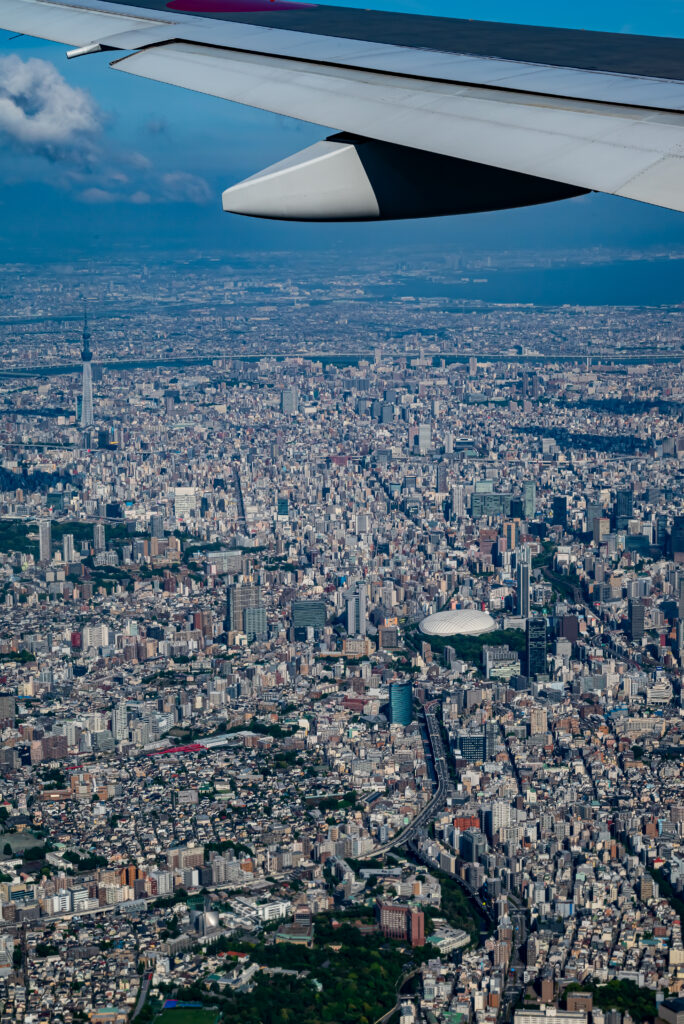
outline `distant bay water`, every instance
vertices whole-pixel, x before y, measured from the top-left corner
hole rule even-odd
[[[656,260],[632,260],[607,263],[563,265],[514,269],[487,269],[459,273],[452,281],[432,281],[426,278],[410,276],[387,285],[366,286],[366,297],[385,297],[414,296],[418,298],[438,298],[476,300],[497,303],[519,303],[554,306],[569,305],[647,306],[684,304],[684,259],[661,259]]]

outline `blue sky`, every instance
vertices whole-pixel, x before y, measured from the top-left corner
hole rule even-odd
[[[0,96],[29,73],[49,95],[51,108],[45,113],[51,124],[67,118],[65,138],[60,139],[0,120],[0,245],[7,260],[106,250],[207,249],[224,251],[265,249],[392,248],[558,248],[599,245],[627,248],[684,244],[684,215],[601,196],[536,209],[386,225],[283,225],[231,217],[220,212],[220,191],[235,181],[323,137],[323,129],[110,71],[106,54],[66,62],[65,46],[26,39],[9,40],[10,33],[0,33]],[[426,5],[401,0],[374,4],[377,8],[489,20],[684,37],[684,0],[560,3],[527,2],[516,5],[495,0],[457,4],[436,0]],[[28,63],[33,58],[52,64],[54,70]]]

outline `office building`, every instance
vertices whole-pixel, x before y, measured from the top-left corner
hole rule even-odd
[[[94,423],[92,376],[92,354],[90,348],[90,335],[87,317],[87,311],[84,304],[84,314],[81,357],[82,361],[82,392],[80,425],[83,430],[87,430],[93,427]]]
[[[674,517],[671,533],[671,550],[673,560],[677,563],[684,563],[684,515],[678,515]]]
[[[559,526],[565,529],[567,526],[567,497],[564,495],[557,495],[553,497],[552,506],[552,525]]]
[[[164,539],[164,516],[158,513],[154,513],[150,516],[149,523],[149,530],[151,537],[158,539]]]
[[[243,631],[246,635],[249,642],[256,640],[266,640],[268,637],[266,611],[265,607],[260,605],[255,607],[246,607],[243,611]]]
[[[541,675],[545,675],[547,670],[547,627],[545,618],[540,616],[527,620],[526,634],[527,672],[528,678],[534,678]]]
[[[518,554],[518,560],[516,568],[516,593],[517,597],[516,604],[516,611],[518,616],[527,619],[530,613],[530,549],[528,545],[523,545]]]
[[[457,734],[456,740],[454,746],[454,753],[458,756],[457,751],[459,752],[462,759],[469,763],[480,763],[487,760],[487,744],[484,729],[476,732],[468,732],[462,731]]]
[[[511,809],[510,804],[502,800],[497,800],[492,803],[491,807],[486,809],[484,815],[484,826],[486,834],[491,843],[495,836],[501,833],[503,829],[508,827],[511,822]]]
[[[587,1024],[588,1014],[584,1012],[573,1012],[561,1010],[554,1005],[543,1005],[538,1009],[529,1009],[515,1010],[514,1017],[514,1024]]]
[[[385,650],[391,650],[396,649],[400,646],[399,631],[397,626],[378,626],[378,648]]]
[[[226,632],[245,632],[244,614],[245,608],[258,608],[262,606],[261,595],[261,587],[245,584],[238,584],[227,587],[227,604],[225,626]]]
[[[534,479],[523,483],[523,511],[525,519],[533,519],[536,513],[536,485]]]
[[[436,472],[436,491],[439,493],[447,493],[447,466],[445,462],[440,462],[437,467]]]
[[[102,523],[95,523],[93,529],[93,547],[96,554],[105,550],[106,544],[105,525]]]
[[[276,514],[278,521],[286,521],[289,517],[289,500],[287,496],[279,496],[277,499]]]
[[[174,515],[176,520],[179,521],[191,518],[195,513],[197,506],[197,492],[195,487],[176,487],[174,491]]]
[[[379,420],[383,424],[391,424],[394,422],[395,414],[395,408],[393,404],[388,402],[381,403]]]
[[[645,607],[638,599],[629,599],[628,606],[628,636],[634,642],[640,642],[644,635],[645,619]]]
[[[75,561],[75,551],[74,538],[73,534],[65,534],[62,539],[63,559],[65,563],[70,564]]]
[[[462,519],[465,515],[465,507],[464,486],[461,484],[455,484],[451,490],[451,515],[452,519]]]
[[[206,563],[212,573],[223,575],[224,574],[236,575],[241,573],[243,568],[243,560],[241,551],[236,549],[206,552]]]
[[[668,530],[668,518],[666,514],[658,514],[655,518],[655,527],[654,542],[661,550],[665,554],[667,551],[669,535]]]
[[[596,540],[599,538],[601,532],[599,522],[603,517],[603,508],[601,504],[593,501],[587,501],[586,508],[586,532],[592,534],[593,539]]]
[[[530,725],[529,730],[531,736],[540,735],[546,735],[548,730],[547,717],[547,711],[545,707],[533,706],[530,712]]]
[[[633,492],[632,487],[618,490],[616,494],[615,511],[616,528],[621,529],[625,528],[633,514]]]
[[[14,727],[16,719],[16,697],[12,695],[0,696],[0,728]]]
[[[576,643],[579,638],[579,621],[576,615],[563,615],[557,622],[557,635],[568,640],[572,643]]]
[[[424,913],[413,907],[394,904],[385,904],[381,903],[377,905],[376,914],[380,930],[384,937],[410,943],[414,947],[423,946],[425,942]]]
[[[484,835],[478,828],[472,827],[462,833],[459,840],[459,852],[462,859],[469,863],[473,863],[477,862],[486,854],[487,848],[487,843]]]
[[[413,716],[413,690],[411,681],[390,682],[389,693],[389,701],[390,723],[407,726],[411,723]]]
[[[51,561],[52,555],[52,546],[51,523],[50,519],[44,519],[39,522],[39,558],[41,562],[47,562]]]
[[[295,601],[292,605],[292,624],[294,631],[294,640],[299,641],[307,641],[309,629],[313,630],[314,636],[322,631],[326,624],[326,606],[324,601],[313,600],[311,601]]]
[[[366,635],[367,629],[367,591],[365,583],[362,582],[357,584],[355,588],[347,593],[346,598],[346,622],[347,632],[349,636],[359,635]]]
[[[292,415],[298,413],[299,403],[299,393],[297,387],[293,386],[292,387],[284,388],[281,393],[281,402],[280,407],[282,413]]]
[[[418,428],[417,439],[418,453],[424,455],[429,452],[432,444],[432,432],[430,424],[420,424]]]

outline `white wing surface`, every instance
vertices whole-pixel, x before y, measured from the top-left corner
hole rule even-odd
[[[266,216],[306,216],[304,195],[316,190],[316,174],[320,175],[321,195],[347,191],[339,209],[319,201],[314,219],[418,215],[522,205],[594,190],[684,211],[684,82],[668,71],[669,77],[546,64],[421,46],[416,47],[239,21],[170,10],[155,0],[144,6],[86,0],[56,3],[47,0],[0,0],[0,27],[76,46],[71,56],[103,49],[125,52],[111,63],[114,69],[311,122],[344,133],[344,140],[329,140],[322,159],[307,152],[302,164],[292,159],[224,194],[224,207],[231,209],[230,195],[237,196],[235,210],[259,215],[262,199]],[[476,198],[471,165],[495,169],[500,174],[487,182],[488,200]],[[419,196],[423,153],[425,188],[440,198],[436,205]],[[540,189],[536,198],[534,182],[556,183],[561,189]],[[360,177],[368,194],[356,203]],[[333,188],[326,179],[337,168],[341,171]],[[288,199],[279,215],[278,194]],[[470,203],[456,197],[470,189]]]

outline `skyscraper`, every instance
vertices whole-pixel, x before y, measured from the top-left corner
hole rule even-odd
[[[255,607],[245,607],[243,611],[243,631],[246,635],[249,642],[255,640],[264,640],[268,638],[268,632],[266,610],[263,604]]]
[[[159,539],[164,539],[164,516],[158,513],[154,513],[150,515],[149,524],[149,528],[150,536]]]
[[[527,659],[527,676],[531,678],[545,674],[547,669],[546,658],[547,649],[546,626],[546,619],[542,616],[528,619],[526,637]]]
[[[645,625],[645,609],[643,604],[639,601],[635,599],[629,599],[628,606],[628,635],[632,641],[639,641],[643,638]]]
[[[229,586],[227,592],[227,604],[225,625],[226,631],[245,632],[244,613],[246,608],[262,608],[261,593],[261,587],[252,585],[243,584]]]
[[[62,539],[63,549],[63,556],[64,562],[70,564],[75,561],[75,553],[74,538],[73,534],[65,534]]]
[[[565,495],[558,495],[553,497],[552,512],[552,525],[558,525],[564,528],[567,526],[567,499]]]
[[[174,515],[177,521],[190,519],[197,510],[197,490],[195,487],[185,486],[183,487],[176,487],[174,493]]]
[[[432,431],[430,423],[426,424],[420,424],[418,427],[417,442],[419,454],[423,455],[428,453],[431,447],[432,441]]]
[[[115,707],[112,713],[112,732],[116,741],[126,740],[128,737],[128,710],[126,701],[121,701]]]
[[[97,553],[104,551],[106,544],[105,527],[104,523],[95,523],[93,529],[93,543],[94,551]]]
[[[298,413],[299,395],[297,386],[292,386],[283,389],[281,393],[281,412],[292,415]]]
[[[587,500],[586,507],[586,531],[592,534],[595,540],[600,534],[600,527],[598,523],[603,516],[603,508],[601,503],[589,500]]]
[[[465,510],[464,487],[462,484],[456,484],[452,486],[451,495],[452,518],[459,519],[465,517]]]
[[[44,519],[39,522],[39,558],[41,562],[47,562],[51,561],[52,555],[51,521],[48,519]]]
[[[528,618],[530,611],[530,550],[528,545],[523,545],[518,554],[516,570],[517,596],[517,614],[524,618]]]
[[[497,800],[492,803],[491,808],[486,810],[484,815],[485,831],[491,842],[496,834],[500,834],[504,828],[507,828],[511,822],[511,806],[505,800]]]
[[[81,354],[82,364],[82,394],[81,417],[81,428],[85,430],[90,429],[94,424],[92,378],[92,354],[90,348],[90,335],[87,317],[87,311],[84,304],[83,335],[83,342]]]
[[[524,481],[523,488],[523,509],[525,518],[528,519],[534,518],[536,511],[536,486],[534,480]]]
[[[346,596],[347,603],[346,616],[346,620],[347,632],[349,636],[353,636],[357,634],[365,635],[367,631],[367,596],[366,585],[363,583],[358,583],[354,589],[349,591]]]
[[[542,735],[546,734],[548,728],[547,719],[547,712],[546,708],[540,707],[532,707],[530,711],[530,723],[529,727],[530,735]]]
[[[679,564],[684,563],[684,516],[678,515],[674,517],[671,533],[671,547],[673,560]]]
[[[390,683],[389,694],[390,724],[400,724],[406,726],[410,724],[413,716],[412,705],[412,684],[409,680],[404,682],[396,682]]]
[[[616,495],[615,510],[616,525],[618,529],[625,528],[633,514],[633,489],[629,487],[617,491]]]

